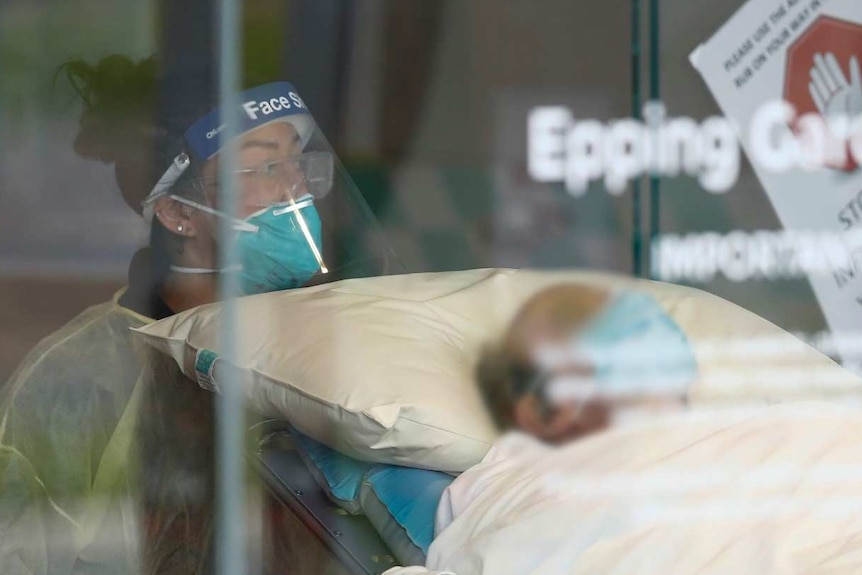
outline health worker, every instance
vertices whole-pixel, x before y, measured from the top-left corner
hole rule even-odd
[[[154,58],[137,62],[113,55],[94,65],[74,61],[63,68],[85,103],[75,147],[79,155],[112,164],[123,199],[150,223],[150,243],[133,257],[128,284],[109,301],[86,310],[34,348],[3,388],[0,426],[0,574],[206,572],[212,567],[214,418],[212,394],[184,378],[176,366],[139,348],[129,330],[218,299],[220,279],[228,272],[236,273],[243,294],[257,294],[345,278],[386,273],[393,260],[365,203],[338,161],[296,88],[287,82],[272,82],[241,92],[237,110],[222,110],[209,84],[189,78],[164,79]],[[237,207],[233,217],[219,202],[219,163],[225,146],[223,118],[237,117],[235,149]],[[226,247],[236,249],[237,269],[220,269],[220,257]],[[219,236],[219,221],[229,222],[229,237]]]

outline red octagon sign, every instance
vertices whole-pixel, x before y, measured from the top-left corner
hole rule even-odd
[[[833,55],[846,79],[851,79],[850,60],[855,56],[862,64],[862,26],[822,15],[797,39],[788,47],[784,92],[784,99],[796,108],[798,117],[811,113],[821,112],[811,93],[812,71],[816,65],[815,56]],[[846,171],[853,171],[859,166],[850,158],[846,166],[833,166]],[[833,93],[827,93],[821,101],[827,100]],[[831,76],[826,82],[832,83]]]

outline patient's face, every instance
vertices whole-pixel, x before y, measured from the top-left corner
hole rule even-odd
[[[564,345],[600,311],[611,295],[605,290],[574,285],[560,285],[543,291],[526,303],[513,321],[505,341],[506,352],[521,361],[533,364],[542,348]],[[598,398],[581,401],[574,400],[558,403],[549,408],[535,395],[528,395],[520,398],[513,407],[513,418],[518,428],[550,443],[559,443],[583,437],[606,428],[610,422],[612,406],[605,400]],[[573,360],[559,374],[588,377],[592,374],[593,366]]]
[[[594,381],[595,368],[584,355],[579,354],[575,339],[609,303],[611,295],[608,291],[574,285],[560,285],[540,293],[525,305],[513,322],[505,341],[506,351],[521,363],[539,366],[542,373],[548,374],[550,380],[561,383],[561,378],[570,378],[565,383],[569,390],[579,391],[566,395],[565,400],[558,397],[548,398],[548,385],[518,399],[513,407],[512,413],[515,426],[549,443],[560,443],[580,438],[605,429],[613,423],[637,418],[650,417],[682,408],[680,398],[651,396],[645,392],[608,396],[593,393],[604,383]],[[550,348],[561,349],[552,365],[540,354]],[[616,320],[624,330],[627,317],[620,317]]]

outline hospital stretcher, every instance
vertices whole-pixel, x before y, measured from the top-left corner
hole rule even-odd
[[[284,422],[270,420],[258,424],[253,431],[257,437],[256,450],[248,457],[272,494],[284,507],[286,521],[293,523],[287,527],[306,540],[300,546],[309,550],[321,548],[318,553],[310,553],[318,565],[307,566],[308,574],[291,571],[291,575],[378,575],[397,564],[395,557],[365,516],[348,514],[329,500],[318,485],[295,449],[289,428]]]

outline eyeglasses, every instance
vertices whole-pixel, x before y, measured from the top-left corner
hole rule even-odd
[[[334,158],[329,152],[312,152],[304,154],[271,160],[254,167],[238,169],[234,173],[239,191],[242,195],[242,200],[245,205],[263,208],[309,195],[316,199],[323,197],[331,190],[334,171]],[[192,184],[206,195],[211,202],[217,201],[220,184],[220,178],[197,178]]]

